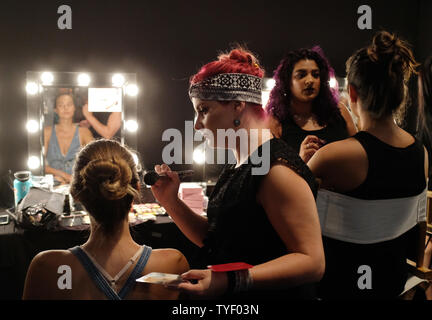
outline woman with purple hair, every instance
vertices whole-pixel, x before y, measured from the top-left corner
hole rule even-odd
[[[338,106],[338,93],[330,88],[329,81],[330,77],[334,72],[324,55],[322,50],[318,45],[310,49],[301,49],[289,52],[281,61],[274,74],[275,86],[271,92],[267,110],[273,117],[274,122],[272,126],[274,135],[284,140],[299,153],[301,158],[307,163],[316,151],[325,144],[335,141],[344,139],[355,134],[357,130],[349,112],[344,106]]]

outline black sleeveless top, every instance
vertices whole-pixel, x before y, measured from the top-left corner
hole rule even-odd
[[[93,112],[93,115],[101,124],[106,125],[107,125],[109,116],[111,115],[111,112]],[[102,138],[102,137],[91,125],[90,128],[89,128],[95,139]],[[119,129],[114,135],[111,139],[118,140],[116,141],[121,141],[121,128],[119,128]]]
[[[396,298],[403,291],[408,273],[406,263],[406,257],[414,258],[416,254],[414,251],[417,246],[418,228],[414,227],[404,234],[395,239],[373,244],[355,244],[323,237],[323,241],[326,260],[326,270],[319,287],[319,296],[324,299],[389,299]],[[418,140],[406,148],[398,148],[387,144],[367,132],[361,131],[354,136],[361,144],[367,153],[369,165],[367,176],[364,182],[352,191],[342,193],[348,196],[369,200],[386,199],[408,197],[418,195],[425,189],[426,185],[424,170],[424,148]],[[371,267],[372,275],[372,289],[359,289],[357,283],[362,274],[357,273],[360,265],[367,265]]]
[[[298,153],[300,150],[300,146],[305,137],[309,135],[314,135],[321,139],[325,140],[326,144],[332,142],[344,139],[349,137],[345,120],[342,117],[338,117],[334,123],[330,123],[325,127],[321,129],[308,131],[301,128],[291,119],[287,119],[282,122],[282,134],[281,138]]]
[[[400,148],[391,146],[369,133],[364,131],[360,131],[354,136],[361,144],[367,154],[369,166],[367,176],[364,182],[354,190],[344,193],[349,196],[367,200],[397,198],[408,197],[417,195],[425,189],[424,156],[424,149],[422,144],[416,138],[414,143],[405,148]]]
[[[251,163],[252,154],[246,162],[236,169],[234,164],[225,166],[210,197],[207,212],[209,228],[202,250],[205,265],[212,264],[220,264],[234,262],[244,262],[254,265],[260,264],[284,255],[288,253],[287,249],[270,222],[262,206],[258,204],[256,198],[259,187],[264,175],[252,175],[252,168],[262,166]],[[272,139],[264,143],[270,145],[270,165],[280,160],[306,180],[316,197],[317,186],[313,175],[298,155],[280,139]],[[304,289],[293,289],[283,293],[279,292],[274,295],[267,293],[262,296],[255,291],[248,292],[244,298],[252,297],[284,299],[289,298],[310,298]],[[253,153],[261,154],[263,145]]]

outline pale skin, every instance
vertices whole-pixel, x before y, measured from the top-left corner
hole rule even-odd
[[[308,163],[308,165],[312,171],[322,182],[321,187],[327,189],[337,192],[346,192],[354,189],[360,185],[366,178],[368,170],[368,160],[366,152],[358,141],[352,137],[341,141],[334,142],[323,147],[315,153]],[[349,91],[351,106],[354,113],[359,119],[359,126],[360,130],[368,132],[375,136],[382,141],[394,147],[404,148],[414,143],[414,137],[399,127],[395,122],[391,115],[378,119],[373,119],[367,111],[363,110],[361,102],[354,87],[350,86]],[[427,179],[428,159],[427,152],[425,152],[425,176]]]
[[[270,168],[268,173],[264,178],[256,197],[257,202],[262,205],[275,230],[286,246],[286,254],[273,260],[257,265],[250,269],[250,273],[253,280],[253,288],[277,288],[293,286],[309,282],[319,281],[323,274],[325,265],[320,228],[315,201],[307,182],[283,164],[277,163]],[[152,188],[154,195],[170,214],[176,224],[187,237],[198,246],[202,247],[208,228],[207,218],[195,213],[184,203],[178,198],[177,194],[180,181],[177,174],[171,171],[167,165],[159,165],[154,168],[159,173],[163,172],[167,174],[166,178],[160,179]],[[243,102],[231,102],[225,105],[215,101],[205,101],[193,97],[192,101],[196,112],[195,129],[200,130],[206,129],[213,132],[217,129],[234,128],[233,119],[240,119],[241,127],[247,129],[268,129],[265,121]],[[209,270],[192,270],[182,275],[184,280],[199,280],[196,284],[186,281],[178,285],[179,289],[200,297],[221,296],[227,289],[227,278],[226,273],[216,273]],[[251,153],[243,154],[238,146],[233,150],[239,166]],[[224,141],[216,141],[215,146],[224,147]],[[266,141],[261,135],[260,144]]]
[[[95,117],[94,117],[93,113],[88,111],[88,104],[85,104],[82,109],[84,116],[88,122],[94,129],[97,132],[105,139],[111,139],[121,127],[121,112],[112,112],[108,118],[107,124],[103,124]]]
[[[62,95],[57,98],[54,110],[59,116],[59,122],[55,127],[57,138],[62,155],[65,156],[70,148],[75,132],[77,123],[73,123],[73,117],[75,112],[75,108],[72,97],[68,95]],[[45,173],[53,175],[55,179],[59,181],[63,184],[67,184],[71,182],[71,175],[63,171],[51,167],[47,165],[45,168]],[[93,136],[90,130],[86,128],[79,127],[79,133],[80,145],[83,146],[93,140]],[[44,143],[45,157],[47,152],[53,128],[52,126],[44,127]]]
[[[64,300],[69,299],[90,300],[103,300],[107,298],[94,283],[77,258],[67,250],[48,250],[40,253],[34,257],[28,270],[24,288],[23,299],[53,299]],[[113,277],[125,266],[130,258],[134,256],[140,247],[132,238],[129,229],[128,216],[119,224],[114,232],[108,235],[102,232],[95,221],[91,218],[91,231],[89,239],[83,246],[86,251]],[[187,260],[177,249],[157,249],[152,251],[148,261],[141,274],[142,276],[151,272],[161,272],[175,274],[180,274],[190,269]],[[180,296],[178,290],[171,289],[156,284],[136,283],[135,288],[127,295],[125,299],[154,300],[167,300],[176,299]],[[60,264],[70,266],[72,273],[72,290],[59,290],[57,283],[60,275],[57,271]],[[135,266],[136,261],[117,282],[117,293],[120,291]]]
[[[291,78],[290,89],[292,94],[291,105],[291,109],[292,113],[298,115],[299,119],[294,118],[294,120],[299,127],[306,131],[313,131],[322,129],[326,126],[319,125],[312,111],[312,104],[315,98],[318,96],[321,85],[318,66],[314,60],[303,59],[297,62],[294,66]],[[299,154],[306,164],[316,151],[327,142],[314,135],[307,135],[301,144]],[[352,136],[358,131],[349,112],[344,104],[339,104],[338,106],[342,116],[346,122],[348,134]],[[270,125],[275,136],[280,138],[282,134],[282,128],[281,124],[277,119],[273,118]]]

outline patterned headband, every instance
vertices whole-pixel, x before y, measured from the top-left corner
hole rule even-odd
[[[262,105],[261,91],[262,89],[262,79],[259,77],[247,74],[237,73],[225,73],[216,75],[195,84],[192,84],[189,89],[189,98],[198,98],[202,100],[223,101],[244,101]]]

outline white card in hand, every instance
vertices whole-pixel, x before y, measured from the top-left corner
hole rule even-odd
[[[156,284],[165,284],[163,285],[181,283],[182,281],[181,276],[176,274],[161,273],[157,272],[153,272],[137,279],[135,280],[138,282],[142,282]]]

